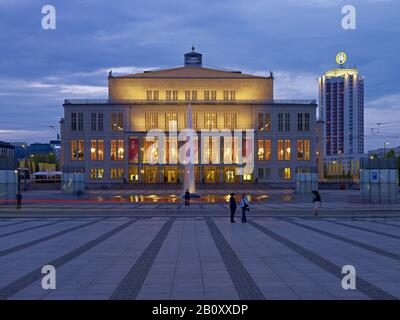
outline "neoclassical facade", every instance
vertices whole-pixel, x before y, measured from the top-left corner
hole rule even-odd
[[[274,100],[273,92],[274,80],[272,73],[269,77],[264,77],[205,67],[202,63],[202,55],[193,50],[185,55],[183,66],[169,69],[146,71],[142,73],[120,76],[115,76],[110,72],[108,79],[109,95],[108,100],[64,100],[64,116],[61,121],[62,155],[62,171],[67,172],[84,172],[87,183],[181,183],[183,179],[183,165],[179,160],[179,150],[185,142],[178,139],[179,132],[187,127],[187,111],[189,102],[192,109],[192,127],[198,134],[194,149],[195,176],[196,182],[209,183],[293,182],[295,172],[316,172],[316,102],[312,100]],[[163,130],[166,138],[162,146],[145,138],[151,129]],[[237,169],[244,166],[250,157],[254,162],[254,170],[239,174]],[[232,132],[232,137],[225,136],[201,138],[205,132]],[[243,132],[242,137],[235,136],[234,132]],[[254,138],[247,133],[254,129]]]

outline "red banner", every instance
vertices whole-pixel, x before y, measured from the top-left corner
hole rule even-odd
[[[132,162],[138,162],[138,156],[139,146],[138,139],[136,138],[132,138],[130,139],[129,148],[129,160]]]

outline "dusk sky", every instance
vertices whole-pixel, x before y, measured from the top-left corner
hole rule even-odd
[[[275,99],[318,99],[317,77],[334,67],[336,52],[345,51],[348,56],[348,65],[356,65],[365,79],[365,118],[366,150],[383,146],[384,142],[389,142],[391,147],[400,145],[400,86],[397,76],[400,69],[400,0],[233,0],[227,1],[201,0],[140,0],[89,0],[71,1],[0,0],[0,141],[47,142],[55,137],[54,125],[59,130],[58,122],[63,113],[62,102],[68,98],[107,98],[107,76],[110,69],[115,73],[132,73],[148,69],[182,65],[184,53],[189,51],[193,43],[202,54],[204,64],[263,75],[272,70],[275,76]],[[357,30],[344,30],[341,26],[341,8],[348,3],[357,9]],[[42,7],[47,4],[56,6],[57,30],[42,30]],[[377,128],[376,122],[382,122],[380,133],[372,136],[370,128]]]

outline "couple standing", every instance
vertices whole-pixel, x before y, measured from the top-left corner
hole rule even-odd
[[[241,201],[240,199],[239,206],[241,207],[242,211],[242,216],[241,221],[242,223],[246,223],[247,222],[246,215],[246,211],[249,211],[249,201],[245,192],[242,195]],[[237,206],[234,193],[231,193],[230,195],[229,204],[230,202],[231,219],[231,223],[235,223],[234,217]]]

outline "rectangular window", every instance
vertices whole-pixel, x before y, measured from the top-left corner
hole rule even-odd
[[[272,174],[272,172],[271,168],[265,168],[265,178],[267,179],[271,178]]]
[[[150,131],[149,130],[158,128],[158,113],[145,113],[145,123],[146,131]]]
[[[280,113],[278,115],[278,131],[283,131],[283,115],[284,114]]]
[[[303,131],[303,115],[302,113],[298,113],[297,118],[298,118],[297,129],[299,131]]]
[[[304,130],[306,131],[310,131],[310,113],[305,113],[304,116],[305,123],[304,124]]]
[[[171,90],[167,90],[166,93],[166,100],[170,101],[172,98],[171,94]]]
[[[116,113],[112,112],[114,113],[111,113],[111,127],[112,131],[117,131],[117,117]]]
[[[223,93],[223,99],[224,101],[228,101],[229,99],[229,91],[228,90],[224,90]]]
[[[258,113],[258,131],[260,131],[260,132],[264,130],[264,124],[263,113]]]
[[[217,100],[217,94],[215,90],[212,90],[211,93],[211,100],[213,101]]]
[[[230,91],[230,99],[231,101],[235,101],[236,99],[236,91]]]
[[[258,171],[258,177],[259,179],[263,179],[264,177],[264,169],[263,168],[259,168]]]
[[[190,92],[191,91],[187,90],[185,92],[185,100],[188,101],[190,100],[191,94],[190,96]]]
[[[98,116],[98,131],[103,131],[104,125],[104,118],[103,113],[99,113]]]
[[[291,145],[290,140],[278,140],[278,160],[290,160],[291,154]]]
[[[146,94],[147,92],[147,100],[152,100],[153,98],[153,92],[151,90],[147,90]]]
[[[177,113],[166,113],[165,116],[165,130],[169,130],[171,126],[172,131],[177,130]]]
[[[215,113],[205,113],[204,116],[204,128],[209,130],[216,129],[217,129],[217,114]]]
[[[124,140],[120,140],[122,139],[118,140],[111,140],[111,160],[123,160],[124,158]]]
[[[122,131],[124,128],[123,113],[118,113],[118,118],[117,127],[118,125],[117,129]]]
[[[153,100],[158,101],[159,99],[159,91],[157,90],[156,89],[153,93]]]
[[[264,140],[258,140],[257,143],[257,159],[260,160],[264,160],[265,153],[264,144]]]
[[[83,122],[84,121],[83,118],[83,113],[78,113],[78,131],[83,131],[84,127]]]
[[[306,139],[308,140],[297,140],[297,160],[306,160],[306,161],[310,160],[310,140]]]
[[[288,167],[284,168],[279,168],[278,171],[278,175],[281,180],[291,180],[291,169]]]
[[[285,113],[285,131],[290,131],[290,115],[289,113]]]
[[[197,91],[192,91],[192,100],[195,101],[197,100]]]
[[[91,140],[91,160],[104,160],[104,140]]]
[[[96,113],[91,113],[91,131],[96,131],[97,125],[97,119],[96,121],[97,116]]]
[[[77,129],[77,117],[76,113],[71,113],[71,131],[76,131]]]
[[[266,113],[265,116],[265,124],[264,128],[265,127],[264,131],[266,132],[270,132],[271,128],[271,115],[270,113]]]
[[[100,168],[92,168],[91,171],[91,179],[103,179],[104,177],[104,169]]]
[[[209,101],[210,99],[210,91],[204,91],[204,99],[205,101]]]
[[[178,90],[173,90],[173,100],[176,101],[178,100]]]
[[[225,113],[224,116],[224,129],[228,129],[232,130],[236,129],[237,123],[237,117],[236,113]]]
[[[265,160],[271,160],[271,140],[265,140]]]
[[[192,129],[197,131],[198,129],[198,114],[196,113],[192,113]],[[187,115],[185,112],[184,116],[184,120],[185,128],[188,128],[187,119]]]
[[[84,160],[84,141],[82,140],[71,140],[71,160]]]
[[[111,168],[111,179],[115,180],[116,179],[121,179],[123,178],[123,174],[124,170],[121,168]]]
[[[257,154],[258,160],[271,160],[271,140],[258,140],[257,145]]]

